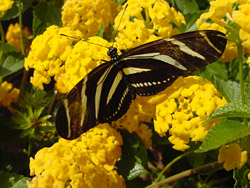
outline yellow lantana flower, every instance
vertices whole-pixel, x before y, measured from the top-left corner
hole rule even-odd
[[[101,60],[110,60],[110,58],[107,54],[107,49],[110,45],[108,42],[100,37],[94,36],[96,37],[89,37],[88,42],[84,41],[79,41],[74,47],[71,51],[70,55],[67,58],[63,67],[61,67],[61,72],[55,76],[56,84],[56,88],[62,93],[66,93],[70,91],[75,85],[91,71],[96,67],[105,62]],[[90,44],[93,43],[95,44]]]
[[[16,24],[10,24],[7,31],[6,36],[6,41],[11,45],[17,49],[18,49],[19,52],[22,52],[21,48],[20,31],[20,27],[18,23],[14,23]],[[30,48],[30,39],[29,41],[28,37],[31,36],[31,32],[29,31],[28,27],[24,27],[22,30],[23,35],[24,51],[26,53],[28,53]]]
[[[0,18],[4,16],[5,12],[9,9],[11,9],[14,2],[13,0],[0,0]]]
[[[13,111],[12,106],[11,108],[11,103],[13,102],[17,102],[20,91],[19,89],[15,88],[13,88],[13,84],[9,83],[5,81],[1,83],[0,88],[0,105],[1,105],[8,108],[9,111]]]
[[[72,51],[72,45],[74,40],[70,37],[81,38],[82,33],[78,32],[74,32],[68,28],[59,28],[56,26],[49,26],[43,34],[36,37],[32,42],[31,46],[31,50],[27,57],[24,64],[26,70],[30,69],[34,69],[34,75],[30,78],[30,82],[36,87],[42,89],[44,88],[43,84],[49,84],[51,80],[51,77],[56,76],[58,77],[60,74],[64,73],[64,63]],[[64,34],[72,37],[63,36],[60,34]]]
[[[125,183],[123,177],[114,170],[114,165],[115,163],[121,155],[121,151],[122,139],[119,133],[106,124],[102,124],[95,127],[86,133],[83,134],[77,139],[70,141],[62,139],[49,148],[44,148],[38,151],[34,159],[30,158],[30,175],[35,177],[28,184],[28,188],[45,187],[56,187],[60,188],[69,187],[79,188],[86,187],[109,187],[113,188],[120,187],[125,187]]]
[[[156,0],[140,1],[128,0],[126,4],[123,6],[124,8],[128,5],[126,10],[121,10],[117,17],[115,19],[115,28],[119,30],[118,35],[116,39],[117,45],[119,49],[127,49],[135,47],[145,43],[149,42],[165,37],[169,37],[179,33],[177,28],[172,25],[175,24],[178,28],[181,24],[185,24],[185,21],[183,15],[170,6],[166,1],[162,0]]]
[[[188,141],[202,141],[211,127],[213,126],[215,122],[209,122],[203,125],[202,123],[205,119],[209,117],[214,110],[226,104],[226,101],[218,91],[217,91],[212,83],[199,77],[195,76],[184,77],[180,77],[169,87],[158,95],[154,96],[156,105],[156,116],[154,121],[155,131],[161,136],[165,136],[168,130],[170,135],[169,140],[172,144],[174,144],[173,148],[177,150],[183,151],[189,148]]]
[[[69,27],[73,30],[78,30],[82,32],[84,36],[84,40],[91,36],[95,36],[98,30],[101,26],[103,23],[106,30],[109,26],[109,24],[113,24],[114,17],[115,17],[118,12],[119,5],[113,0],[90,0],[92,1],[86,0],[69,0],[64,3],[62,10],[63,8],[62,15],[62,23],[64,27]]]
[[[247,151],[242,151],[241,147],[236,143],[232,143],[231,145],[230,143],[228,147],[227,147],[224,145],[221,147],[219,151],[218,162],[222,163],[222,162],[224,163],[223,166],[227,171],[231,170],[236,167],[239,169],[241,169],[243,165],[247,162]]]

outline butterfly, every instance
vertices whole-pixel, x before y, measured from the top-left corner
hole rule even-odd
[[[154,95],[165,89],[169,86],[180,76],[186,76],[199,69],[209,64],[214,62],[220,58],[224,51],[227,41],[224,34],[218,31],[212,30],[200,30],[176,35],[170,38],[164,38],[139,46],[119,55],[116,48],[110,47],[107,54],[112,58],[94,69],[80,81],[77,84],[66,96],[58,110],[56,120],[56,128],[60,136],[66,139],[74,139],[78,137],[83,133],[100,123],[107,123],[117,120],[125,114],[129,108],[132,101],[137,95],[142,96],[147,96]]]

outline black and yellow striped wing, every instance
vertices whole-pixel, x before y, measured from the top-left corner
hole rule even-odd
[[[108,52],[112,60],[97,67],[78,83],[69,93],[64,100],[58,111],[56,122],[56,127],[58,132],[63,138],[70,139],[76,138],[86,131],[100,123],[110,122],[116,120],[126,113],[132,101],[136,96],[136,94],[143,96],[153,95],[163,90],[169,86],[180,76],[190,75],[194,71],[199,69],[217,60],[222,54],[225,48],[226,40],[223,33],[217,31],[207,30],[203,31],[195,31],[174,36],[168,39],[162,39],[134,48],[118,57],[116,48],[110,48]]]

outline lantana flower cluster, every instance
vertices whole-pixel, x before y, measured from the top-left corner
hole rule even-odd
[[[180,77],[169,87],[158,96],[155,96],[155,101],[157,101],[156,112],[156,116],[154,121],[155,131],[161,136],[165,136],[168,130],[170,135],[169,140],[172,144],[174,144],[173,148],[177,150],[184,151],[189,148],[188,142],[193,141],[203,141],[204,138],[209,130],[215,123],[213,120],[204,124],[202,122],[207,118],[218,108],[228,103],[223,96],[219,93],[212,83],[200,77],[194,76],[184,77]],[[159,101],[156,99],[159,98]]]
[[[17,102],[20,91],[18,88],[13,87],[13,84],[11,83],[7,83],[9,82],[5,81],[0,84],[0,105],[4,106],[4,107],[8,108],[9,111],[13,112],[13,108],[11,107],[11,103],[13,102]]]
[[[103,25],[106,30],[107,30],[110,25],[113,24],[114,18],[118,12],[120,6],[113,0],[80,0],[82,1],[76,0],[69,0],[64,2],[62,13],[62,25],[65,27],[69,27],[73,30],[78,30],[83,33],[83,38],[86,39],[91,36],[95,36],[98,31],[99,28]]]
[[[185,20],[183,15],[179,12],[178,12],[165,1],[163,0],[156,0],[140,1],[128,0],[127,3],[129,5],[125,11],[123,10],[119,13],[115,19],[115,29],[119,29],[118,36],[116,37],[117,47],[120,49],[129,49],[140,45],[149,42],[162,38],[167,38],[180,33],[177,28],[173,26],[173,24],[179,27],[183,24],[185,24]]]
[[[34,176],[31,182],[28,182],[28,188],[43,187],[56,187],[61,188],[70,187],[74,188],[91,187],[108,187],[112,188],[121,187],[125,187],[125,183],[123,177],[114,169],[114,165],[121,155],[121,150],[122,140],[121,135],[107,124],[100,124],[78,138],[71,141],[61,139],[52,146],[48,148],[46,147],[38,151],[34,159],[31,157],[30,164],[30,172],[31,176]]]
[[[18,23],[14,23],[16,24],[10,24],[7,31],[6,36],[6,41],[11,45],[17,49],[18,49],[19,52],[22,53],[21,47],[20,34],[20,27]],[[31,36],[31,32],[30,32],[28,27],[24,27],[22,30],[23,38],[24,48],[24,52],[27,53],[29,52],[30,48],[30,40],[27,38]]]

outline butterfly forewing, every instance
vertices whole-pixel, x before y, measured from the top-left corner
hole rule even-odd
[[[177,35],[169,39],[161,39],[135,48],[122,55],[121,62],[125,76],[127,75],[129,82],[138,95],[153,95],[163,90],[170,85],[180,76],[184,76],[189,75],[193,72],[217,60],[222,54],[226,44],[226,40],[223,33],[216,31],[196,31]]]
[[[216,31],[195,31],[174,36],[169,39],[162,39],[145,44],[130,50],[120,56],[117,55],[116,49],[110,47],[109,52],[111,57],[111,61],[106,62],[93,70],[72,89],[66,97],[59,109],[56,120],[56,127],[60,135],[64,138],[69,139],[73,139],[79,136],[84,132],[100,123],[110,122],[116,120],[126,113],[132,101],[137,94],[143,96],[156,94],[172,84],[179,76],[184,76],[189,75],[194,71],[203,67],[217,60],[222,54],[225,48],[226,40],[223,33]]]

